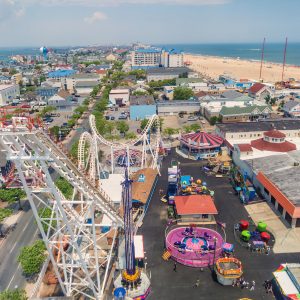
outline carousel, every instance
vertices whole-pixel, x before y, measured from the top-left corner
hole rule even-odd
[[[204,132],[197,132],[195,133],[191,133],[182,135],[179,140],[180,140],[180,150],[191,158],[198,160],[208,159],[212,157],[216,157],[219,153],[221,149],[223,143],[223,139],[216,135]]]

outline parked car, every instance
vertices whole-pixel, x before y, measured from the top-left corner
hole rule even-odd
[[[190,121],[197,121],[198,119],[198,117],[194,116],[189,116],[187,120]]]
[[[25,104],[21,105],[21,108],[30,108],[32,107],[28,104]]]
[[[127,120],[127,115],[122,115],[122,114],[117,118],[120,120]]]

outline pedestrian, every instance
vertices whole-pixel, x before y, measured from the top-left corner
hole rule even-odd
[[[162,196],[163,196],[164,192],[163,189],[160,189],[159,191],[159,195]]]
[[[173,271],[176,272],[177,272],[177,263],[175,261],[174,264]]]
[[[235,287],[237,283],[237,280],[235,278],[232,282],[232,287]]]
[[[199,287],[200,283],[200,280],[198,278],[194,286],[195,287]]]
[[[253,279],[252,284],[250,288],[250,291],[254,291],[255,287],[255,282]]]

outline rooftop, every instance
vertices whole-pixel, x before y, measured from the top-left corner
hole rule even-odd
[[[207,214],[218,214],[218,212],[211,196],[207,195],[191,195],[187,196],[174,196],[175,204],[178,215]]]
[[[158,68],[151,68],[147,70],[147,74],[150,75],[168,74],[180,75],[181,74],[186,73],[190,71],[190,69],[186,67],[175,67],[167,68],[162,67]]]
[[[138,48],[140,49],[136,49],[135,52],[140,53],[161,53],[161,50],[153,48]]]
[[[256,122],[247,122],[219,124],[216,125],[221,131],[226,132],[261,132],[268,131],[272,129],[276,129],[281,131],[288,130],[299,130],[300,128],[300,119],[289,119],[285,118],[283,119],[276,119],[264,120]]]
[[[256,83],[249,89],[249,93],[250,92],[253,94],[255,94],[265,87],[265,85],[261,83]]]
[[[130,105],[150,105],[155,104],[155,103],[154,99],[152,95],[143,95],[139,96],[130,96]]]
[[[300,177],[300,168],[298,165],[300,162],[300,150],[296,150],[284,154],[280,154],[250,159],[245,160],[253,169],[256,174],[261,172],[270,179],[283,194],[296,206],[300,206],[300,202],[299,185],[298,181]]]
[[[253,150],[253,149],[250,144],[246,144],[247,143],[243,144],[237,144],[238,149],[239,147],[240,152],[252,152]]]
[[[256,105],[252,105],[254,106],[250,106],[238,107],[240,106],[229,107],[223,106],[220,112],[220,115],[224,116],[243,115],[249,115],[267,113],[271,113],[272,109],[269,106],[265,105],[260,106]]]
[[[133,174],[131,178],[133,180],[132,187],[132,197],[133,201],[138,201],[144,204],[146,204],[148,200],[151,193],[152,188],[156,180],[157,176],[157,170],[155,170],[151,168],[143,168],[145,169],[141,169]],[[144,175],[145,179],[144,181],[139,182],[138,180],[140,176],[140,175]]]
[[[7,84],[0,84],[0,91],[3,90],[10,88],[14,86],[15,86],[17,85]]]

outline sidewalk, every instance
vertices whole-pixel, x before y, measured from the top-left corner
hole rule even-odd
[[[246,204],[245,208],[252,219],[256,225],[260,221],[264,221],[267,225],[270,230],[274,235],[276,239],[275,244],[273,248],[273,252],[277,254],[282,253],[291,253],[300,252],[300,242],[299,244],[300,236],[300,228],[287,228],[280,218],[271,208],[266,202],[264,202],[255,204],[247,205]]]

